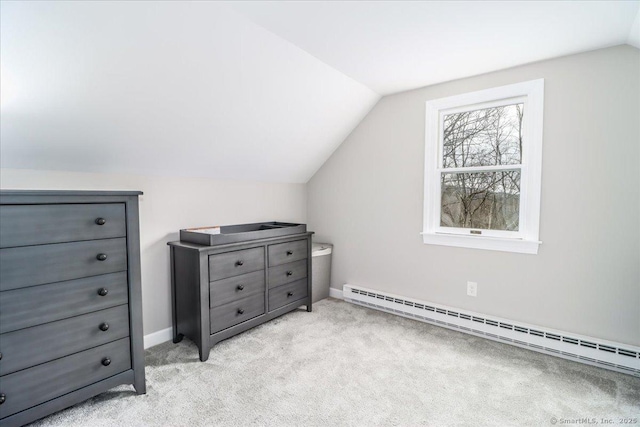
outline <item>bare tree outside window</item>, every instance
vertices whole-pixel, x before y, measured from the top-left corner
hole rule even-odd
[[[524,105],[521,103],[444,115],[443,120],[443,130],[440,225],[446,227],[515,231],[519,231],[520,197],[523,133],[523,123]]]

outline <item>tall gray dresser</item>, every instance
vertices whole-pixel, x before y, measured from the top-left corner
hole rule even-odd
[[[2,190],[0,194],[0,427],[6,427],[22,425],[82,401],[121,384],[133,384],[138,395],[145,393],[140,270],[138,197],[142,192],[41,191]]]

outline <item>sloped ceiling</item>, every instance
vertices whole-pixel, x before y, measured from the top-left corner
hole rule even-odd
[[[0,56],[1,76],[0,167],[13,168],[196,176],[229,179],[303,183],[307,181],[383,95],[543,59],[625,43],[640,47],[639,1],[506,2],[502,1],[440,2],[248,2],[90,1],[50,2],[4,1],[0,2]]]
[[[267,2],[251,1],[234,3],[233,7],[260,25],[290,41],[328,64],[383,95],[497,70],[550,58],[627,43],[640,48],[639,0],[611,1],[368,1]]]
[[[248,20],[223,4],[212,2],[1,2],[1,91],[0,166],[8,168],[197,176],[228,179],[302,183],[307,181],[379,99],[379,95],[286,41]]]

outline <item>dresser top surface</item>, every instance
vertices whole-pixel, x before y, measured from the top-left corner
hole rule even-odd
[[[105,190],[36,190],[14,189],[0,189],[0,196],[134,196],[144,194],[141,191],[129,190],[103,191]]]
[[[311,231],[306,231],[308,232],[275,237],[250,240],[225,244],[215,245],[211,246],[181,241],[172,241],[167,243],[168,245],[201,252],[205,251],[221,249],[229,249],[238,247],[259,246],[266,243],[275,243],[299,239],[307,238],[315,233]]]

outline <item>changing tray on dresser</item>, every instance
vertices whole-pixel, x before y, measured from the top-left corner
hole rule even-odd
[[[138,192],[1,190],[0,195],[0,427],[20,426],[80,402],[121,384],[133,384],[138,394],[145,394],[145,381],[142,327],[138,209]]]
[[[305,305],[308,311],[312,310],[311,273],[311,232],[307,232],[305,224],[270,223],[223,227],[219,240],[227,243],[212,245],[193,243],[201,238],[189,236],[183,229],[180,235],[192,241],[170,242],[172,295],[173,299],[173,333],[176,344],[185,335],[197,344],[201,361],[207,360],[211,347],[218,342]],[[238,236],[224,235],[227,229],[231,233],[242,233],[242,241],[238,241]],[[273,231],[274,235],[265,237],[267,227],[279,229]],[[202,241],[211,243],[205,235]],[[256,234],[252,236],[251,229],[256,229]]]

